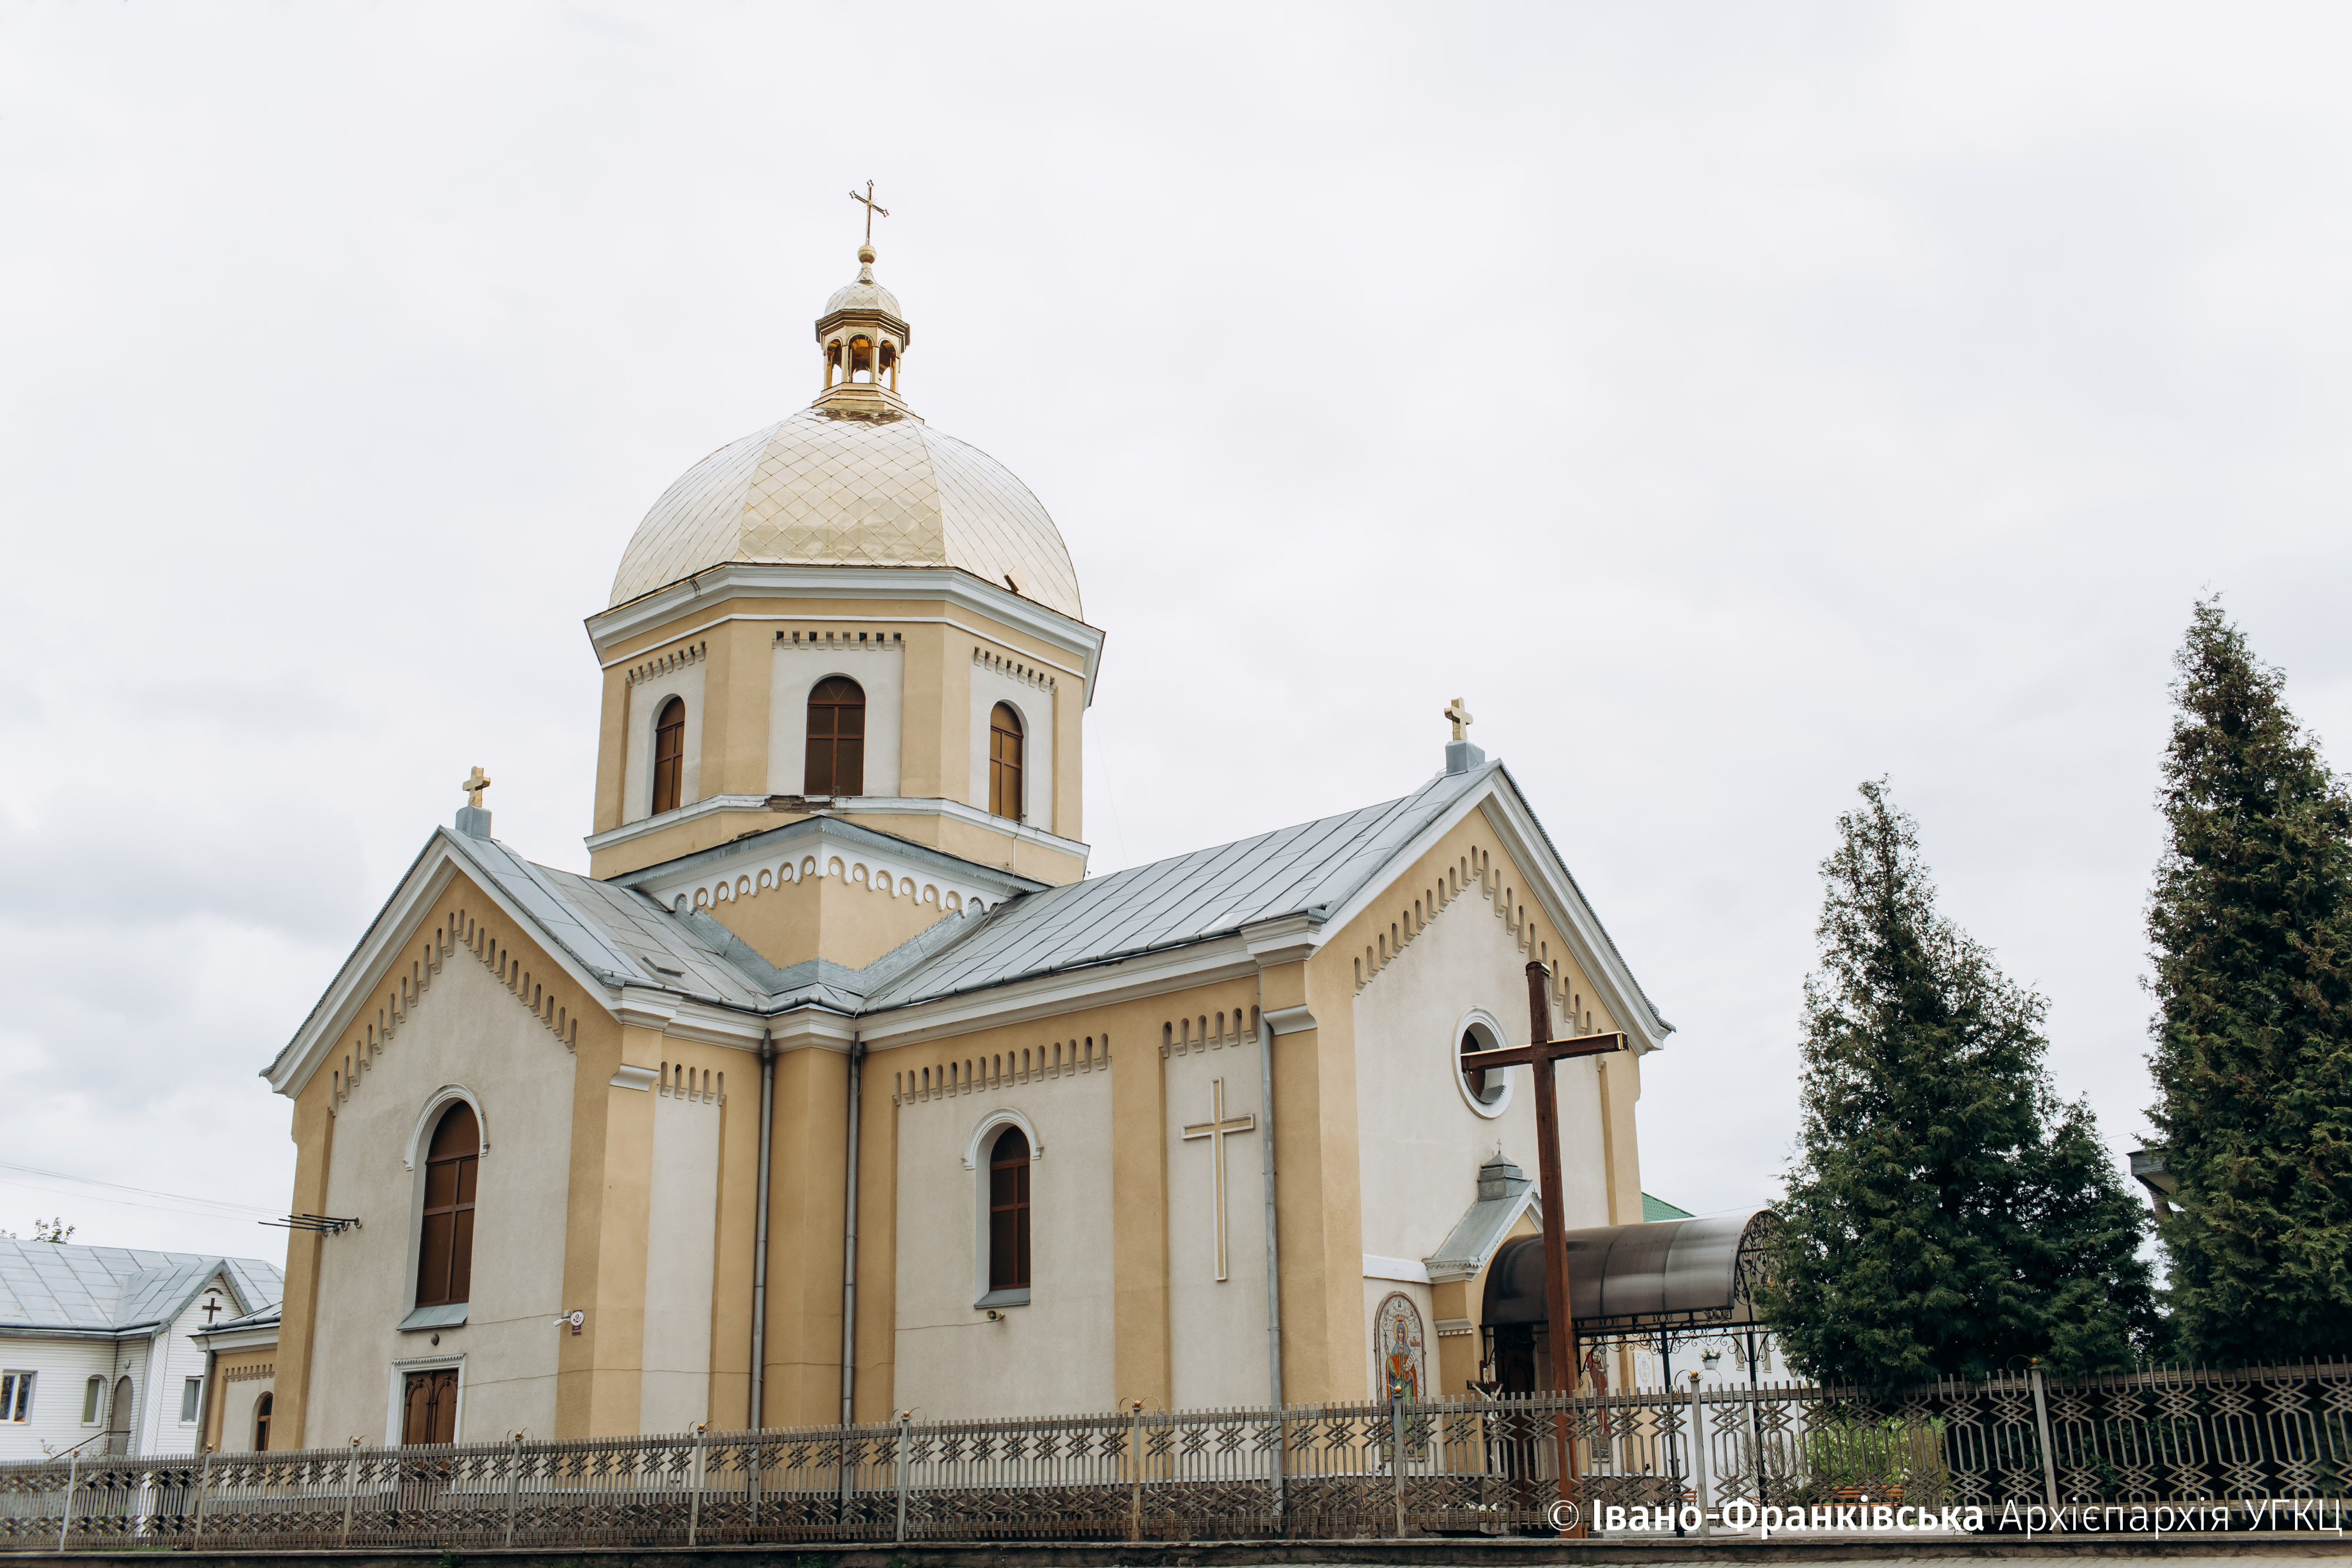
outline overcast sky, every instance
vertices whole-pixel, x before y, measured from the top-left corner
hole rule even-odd
[[[1676,1034],[1646,1066],[1640,1145],[1647,1189],[1700,1211],[1768,1197],[1793,1138],[1800,998],[1835,817],[1880,773],[1917,819],[1949,914],[2051,1001],[2052,1067],[2121,1152],[2146,1132],[2144,934],[2170,657],[2199,595],[2220,591],[2308,723],[2352,762],[2345,508],[2352,248],[2352,14],[2340,6],[1798,5],[1269,6],[0,4],[0,1082],[9,1163],[283,1213],[292,1168],[286,1105],[258,1080],[478,762],[502,839],[545,863],[584,870],[599,680],[580,620],[604,604],[622,546],[656,496],[710,449],[804,405],[817,379],[810,321],[855,267],[854,184],[878,181],[880,273],[917,329],[904,387],[918,412],[1021,474],[1062,527],[1108,651],[1087,737],[1087,831],[1099,872],[1406,793],[1440,765],[1446,699],[1465,697]],[[0,1228],[62,1212],[82,1240],[279,1256],[281,1234],[0,1170]]]

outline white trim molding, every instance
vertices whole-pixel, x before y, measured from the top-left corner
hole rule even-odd
[[[1454,1062],[1453,1077],[1465,1104],[1477,1115],[1491,1120],[1502,1116],[1511,1105],[1518,1075],[1516,1068],[1486,1069],[1490,1086],[1485,1097],[1473,1093],[1459,1065],[1461,1039],[1474,1030],[1481,1036],[1483,1050],[1506,1049],[1511,1042],[1501,1021],[1485,1009],[1473,1009],[1465,1013],[1454,1028],[1447,1049]],[[1499,1075],[1499,1084],[1492,1082]]]
[[[1033,1122],[1022,1112],[1010,1108],[998,1108],[986,1113],[975,1126],[968,1140],[963,1158],[964,1168],[968,1171],[977,1171],[977,1160],[982,1143],[991,1132],[1003,1125],[1013,1125],[1020,1128],[1030,1145],[1032,1164],[1043,1159],[1044,1145]]]
[[[480,1144],[478,1154],[485,1157],[491,1148],[488,1135],[488,1117],[478,1096],[467,1087],[452,1084],[442,1086],[426,1098],[413,1127],[404,1151],[404,1168],[415,1170],[425,1149],[425,1141],[448,1104],[461,1101],[468,1105],[475,1114]]]
[[[453,1418],[453,1437],[457,1443],[465,1442],[464,1408],[467,1382],[465,1352],[394,1359],[390,1364],[384,1447],[400,1447],[402,1420],[404,1413],[404,1388],[408,1373],[455,1368],[457,1373],[457,1407]]]
[[[822,810],[793,817],[793,821],[922,816],[945,818],[984,830],[1010,841],[1034,844],[1079,860],[1083,870],[1092,846],[1032,824],[998,817],[965,802],[947,798],[889,797],[832,797]],[[770,807],[771,796],[737,794],[708,797],[656,816],[645,817],[583,838],[583,845],[593,852],[630,841],[682,823],[726,812],[783,815]]]
[[[944,566],[824,566],[723,562],[586,618],[583,625],[601,661],[610,659],[617,644],[654,631],[681,616],[735,599],[943,600],[957,609],[984,616],[1004,627],[1031,635],[1079,659],[1088,703],[1092,701],[1105,633],[1097,628],[958,568]]]
[[[965,1168],[971,1173],[974,1204],[973,1301],[975,1310],[1029,1305],[1033,1286],[1012,1287],[999,1291],[991,1286],[991,1169],[977,1163],[983,1141],[1007,1126],[1018,1128],[1029,1144],[1031,1166],[1041,1162],[1044,1149],[1032,1121],[1024,1113],[1009,1107],[989,1111],[976,1125],[965,1150]],[[1038,1195],[1034,1176],[1030,1184],[1029,1211],[1032,1228],[1034,1270],[1034,1242]]]
[[[1427,1269],[1420,1260],[1364,1253],[1362,1265],[1364,1278],[1424,1284],[1431,1283]]]

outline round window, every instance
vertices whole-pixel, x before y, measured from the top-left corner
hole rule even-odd
[[[1489,1118],[1500,1115],[1509,1103],[1515,1073],[1510,1068],[1480,1068],[1470,1061],[1479,1052],[1501,1049],[1505,1043],[1496,1021],[1483,1012],[1473,1012],[1457,1026],[1454,1049],[1456,1057],[1455,1080],[1465,1102],[1474,1112]]]

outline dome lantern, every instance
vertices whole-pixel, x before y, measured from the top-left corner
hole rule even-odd
[[[822,379],[818,406],[871,418],[893,418],[912,414],[898,391],[900,368],[912,333],[893,294],[876,281],[872,266],[877,254],[868,243],[856,252],[861,267],[856,280],[834,293],[814,327],[821,355]]]

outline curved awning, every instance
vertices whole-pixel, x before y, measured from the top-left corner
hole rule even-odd
[[[1568,1230],[1565,1239],[1576,1329],[1580,1337],[1742,1324],[1755,1322],[1754,1293],[1766,1278],[1765,1246],[1778,1221],[1772,1210],[1759,1209],[1672,1221]],[[1502,1243],[1488,1271],[1482,1318],[1488,1326],[1549,1322],[1541,1237],[1525,1235]]]

